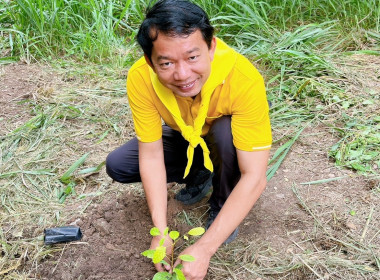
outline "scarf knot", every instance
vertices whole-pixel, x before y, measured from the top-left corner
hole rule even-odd
[[[203,140],[199,133],[198,133],[194,130],[192,126],[187,126],[189,125],[185,126],[181,132],[184,139],[188,141],[191,147],[196,148],[201,141]]]
[[[188,126],[188,125],[183,127],[182,131],[182,135],[189,143],[189,145],[187,151],[187,156],[188,160],[187,165],[185,169],[184,178],[189,174],[190,169],[192,165],[194,154],[194,149],[199,145],[202,147],[205,167],[212,172],[213,172],[213,166],[209,156],[210,153],[206,143],[202,137],[200,136],[201,132],[195,130],[192,126]]]

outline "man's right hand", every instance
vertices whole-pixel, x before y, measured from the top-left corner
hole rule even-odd
[[[165,239],[164,245],[166,248],[166,257],[163,259],[169,264],[171,263],[172,248],[173,249],[172,245],[173,245],[172,239],[167,235]],[[155,249],[159,246],[160,240],[164,237],[160,236],[154,236],[151,242],[151,244],[150,249],[154,250]],[[170,271],[171,267],[169,266],[171,265],[164,265],[160,263],[156,263],[155,266],[156,270],[160,272],[165,271]]]

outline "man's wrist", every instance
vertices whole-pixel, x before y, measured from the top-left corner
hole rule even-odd
[[[167,224],[161,224],[163,223],[159,224],[157,223],[158,224],[154,224],[154,227],[158,228],[160,232],[160,233],[163,237],[165,229],[167,228]]]
[[[205,253],[210,256],[210,258],[214,255],[220,246],[222,244],[216,244],[214,240],[210,240],[206,238],[206,239],[202,237],[202,238],[195,243],[195,245],[200,247]]]

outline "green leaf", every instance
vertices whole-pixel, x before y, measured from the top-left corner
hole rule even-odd
[[[61,176],[59,180],[63,183],[68,184],[70,180],[70,178],[72,174],[77,168],[83,164],[89,155],[89,153],[86,153],[74,163],[70,166],[68,170]]]
[[[169,234],[169,236],[174,242],[177,238],[178,240],[179,235],[180,235],[178,231],[171,231]]]
[[[9,57],[0,57],[0,65],[8,64],[13,63],[19,60],[19,57],[17,56],[13,56]]]
[[[161,238],[163,239],[160,239],[159,245],[162,246],[164,245],[165,239],[166,238]]]
[[[180,259],[187,262],[191,262],[195,261],[195,258],[193,256],[189,255],[185,255],[187,254],[183,255],[180,255],[179,258]]]
[[[157,247],[154,253],[153,258],[153,260],[152,258],[154,264],[156,264],[160,262],[165,258],[166,254],[166,247],[162,246],[158,246],[160,247]]]
[[[186,279],[183,273],[180,269],[176,268],[175,267],[174,272],[176,276],[176,280],[186,280]]]
[[[154,254],[155,250],[147,250],[141,253],[141,254],[146,257],[152,259]]]
[[[365,100],[365,102],[364,100],[362,104],[365,105],[370,105],[374,104],[374,101],[370,100]]]
[[[74,188],[76,185],[76,183],[71,181],[69,181],[68,185],[60,192],[58,198],[60,203],[62,204],[70,194],[75,194],[75,190]]]
[[[25,174],[38,175],[57,175],[54,173],[52,173],[52,170],[42,169],[44,170],[38,170],[28,171],[20,170],[6,173],[0,174],[0,179],[12,176],[19,173]]]
[[[104,139],[109,133],[109,130],[108,130],[105,132],[100,136],[98,141],[96,141],[96,145],[97,144],[101,143]]]
[[[183,237],[185,240],[189,240],[188,236],[184,235]]]
[[[168,234],[169,230],[169,229],[170,228],[166,227],[163,234],[165,236]]]
[[[160,263],[165,265],[169,265],[165,260],[161,260],[163,261],[160,261]]]
[[[171,274],[168,272],[157,272],[154,276],[152,280],[167,280],[171,279]]]
[[[345,102],[342,102],[342,106],[344,109],[348,109],[350,107],[351,103],[347,101],[343,101]]]
[[[350,212],[349,212],[351,216],[355,216],[356,215],[356,211],[354,210],[350,210]]]
[[[155,236],[157,236],[161,235],[161,234],[158,228],[157,227],[153,227],[150,231],[150,235]]]
[[[191,229],[188,233],[189,235],[194,236],[198,236],[202,235],[205,231],[206,230],[202,227],[198,227]]]
[[[70,191],[65,191],[66,194],[75,194],[75,190],[74,188],[77,184],[74,182],[70,182],[67,186],[66,188],[71,188]]]
[[[174,268],[181,269],[182,270],[183,269],[183,265],[181,263],[179,264]]]
[[[65,202],[67,196],[68,195],[64,194],[60,196],[59,199],[59,203],[62,204]]]
[[[370,167],[365,167],[364,165],[357,163],[352,163],[351,166],[353,169],[360,171],[364,171],[365,172],[370,170]]]
[[[79,171],[78,174],[82,174],[95,173],[99,172],[101,168],[105,165],[105,161],[102,162],[97,166],[89,168],[84,169]]]

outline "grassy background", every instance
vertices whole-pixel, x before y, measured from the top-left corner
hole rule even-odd
[[[83,194],[86,186],[76,177],[71,176],[83,163],[94,144],[107,151],[110,139],[126,139],[130,137],[131,122],[128,108],[125,104],[125,71],[141,54],[134,38],[149,1],[119,0],[6,0],[0,2],[0,64],[19,62],[48,64],[73,82],[73,88],[62,89],[60,95],[50,95],[48,89],[44,89],[40,98],[28,100],[31,118],[22,125],[0,136],[0,154],[1,244],[3,252],[0,263],[0,273],[19,266],[25,251],[34,263],[51,252],[37,245],[33,238],[11,242],[5,233],[15,228],[13,238],[36,229],[30,226],[31,221],[39,227],[61,223],[71,212],[62,209],[64,200],[73,194],[85,199],[106,192],[107,183],[102,182],[95,193]],[[379,92],[370,86],[362,92],[348,90],[348,86],[355,64],[348,71],[344,66],[364,54],[366,64],[371,65],[371,58],[380,55],[380,6],[376,0],[361,1],[351,0],[282,0],[255,1],[229,0],[195,0],[207,11],[220,37],[252,60],[265,77],[269,100],[272,102],[271,115],[273,129],[282,133],[275,138],[275,144],[282,143],[272,163],[272,176],[296,139],[298,131],[311,124],[321,123],[334,131],[339,139],[329,152],[330,157],[339,165],[352,169],[367,177],[377,177],[380,164],[379,145],[380,141]],[[92,154],[93,169],[82,170],[83,174],[96,172],[102,161]],[[86,81],[93,83],[90,90]],[[84,148],[82,143],[93,143]]]
[[[271,1],[212,0],[214,1],[195,1],[207,11],[217,30],[217,35],[225,40],[239,51],[248,56],[263,68],[268,78],[268,95],[273,104],[272,115],[274,126],[293,122],[299,123],[316,116],[317,101],[322,106],[341,101],[344,107],[351,107],[356,102],[344,100],[344,93],[339,93],[340,85],[325,82],[321,77],[339,78],[343,75],[331,62],[334,58],[359,53],[379,55],[380,6],[376,0],[358,1],[354,0],[304,1],[299,0]],[[29,62],[46,61],[58,65],[70,63],[94,63],[116,69],[128,68],[141,53],[135,43],[135,35],[149,1],[91,0],[86,1],[44,0],[15,0],[0,2],[0,34],[0,63],[22,60]],[[345,140],[331,150],[331,156],[336,158],[338,163],[363,171],[371,171],[371,165],[379,160],[374,151],[378,135],[370,132],[372,138],[367,145],[370,152],[363,151],[364,155],[360,162],[352,162],[346,159],[351,152],[342,150],[352,149],[351,138],[344,127],[340,132]],[[378,123],[378,118],[374,117],[363,121],[359,119],[349,127],[360,131],[360,127]],[[371,98],[357,102],[374,102]],[[289,102],[295,103],[290,111]],[[307,97],[316,97],[312,101]],[[281,118],[275,117],[281,113]]]

